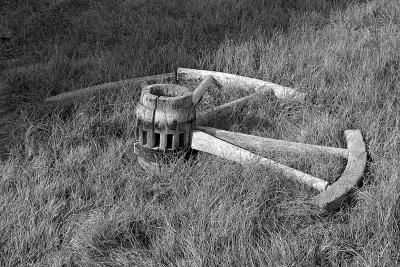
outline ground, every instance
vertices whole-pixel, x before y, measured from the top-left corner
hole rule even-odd
[[[170,0],[129,1],[40,0],[36,1],[1,1],[0,7],[0,266],[340,266],[397,266],[400,260],[400,208],[399,204],[400,116],[400,3],[396,0],[318,0],[298,1]],[[368,152],[368,162],[362,185],[336,213],[326,213],[307,203],[309,197],[318,193],[267,169],[257,166],[245,167],[201,153],[197,160],[188,162],[176,161],[165,174],[157,176],[146,173],[138,167],[133,151],[135,107],[140,91],[134,88],[126,88],[57,105],[46,105],[44,98],[63,92],[121,79],[171,72],[179,66],[227,72],[261,79],[291,87],[307,94],[305,102],[283,101],[263,97],[214,124],[219,128],[273,138],[345,148],[344,129],[361,129]],[[284,163],[322,178],[334,180],[339,176],[345,163],[334,159],[283,158]],[[203,105],[215,105],[240,96],[226,91],[211,91]]]

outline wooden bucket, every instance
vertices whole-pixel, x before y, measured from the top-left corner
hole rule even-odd
[[[180,154],[190,149],[191,139],[191,133],[195,126],[196,111],[192,99],[193,94],[185,87],[172,84],[154,84],[143,87],[140,99],[136,109],[136,135],[135,152],[138,156],[138,162],[142,168],[160,173],[161,162],[164,162],[173,155]]]

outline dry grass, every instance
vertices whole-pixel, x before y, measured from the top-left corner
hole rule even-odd
[[[0,64],[2,68],[0,86],[0,266],[356,266],[399,266],[400,232],[399,174],[400,148],[399,108],[400,42],[400,5],[397,0],[345,1],[231,1],[227,0],[179,1],[124,1],[43,0],[39,1],[7,1],[0,3]],[[162,176],[149,175],[139,168],[133,153],[134,111],[139,92],[128,88],[102,95],[100,99],[88,99],[55,107],[44,107],[42,98],[62,92],[118,79],[173,71],[178,66],[221,71],[259,78],[295,88],[308,94],[307,101],[301,103],[263,98],[214,123],[220,128],[275,138],[324,145],[345,147],[343,130],[356,128],[362,131],[369,153],[369,160],[363,186],[341,210],[333,214],[325,214],[306,202],[315,192],[259,166],[245,167],[204,154],[191,162],[176,161]],[[334,159],[295,159],[281,156],[282,162],[326,179],[336,179],[345,164]],[[239,92],[234,93],[211,91],[203,107],[240,96]]]

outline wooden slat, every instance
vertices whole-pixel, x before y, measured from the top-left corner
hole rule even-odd
[[[259,156],[244,149],[231,144],[201,131],[196,130],[192,132],[192,139],[191,146],[193,149],[205,152],[236,162],[243,164],[260,164],[265,165],[275,170],[282,171],[288,176],[321,192],[328,186],[328,182],[325,181],[294,169],[278,163],[272,160]]]
[[[155,146],[155,133],[152,131],[148,131],[147,134],[147,143],[146,147],[150,148],[154,148]]]
[[[142,82],[152,83],[156,83],[166,81],[170,81],[175,79],[175,73],[168,73],[166,74],[156,75],[136,78],[107,83],[76,90],[64,93],[44,99],[46,103],[54,102],[58,102],[73,99],[85,95],[99,93],[103,91],[110,90],[115,90],[121,88],[125,86],[133,87],[141,85],[146,85]]]
[[[138,136],[139,134],[138,138],[139,144],[143,145],[143,139],[144,141],[143,137],[144,139],[143,135],[143,131],[142,127],[139,127],[138,132]]]
[[[214,78],[213,80],[212,76],[206,76],[197,88],[194,90],[192,98],[193,105],[197,105],[200,101],[204,93],[214,84]]]
[[[173,150],[177,150],[179,147],[179,133],[175,133],[173,136],[173,140],[172,147]]]
[[[167,137],[166,133],[160,133],[160,143],[159,147],[160,149],[161,150],[165,151],[167,146]]]
[[[349,153],[347,149],[306,144],[273,139],[233,132],[221,130],[214,128],[197,126],[196,128],[213,136],[240,147],[244,148],[244,149],[256,151],[262,154],[281,153],[287,153],[304,156],[319,156],[324,154],[328,154],[340,157],[347,158]]]
[[[288,98],[295,99],[302,101],[305,97],[305,94],[291,88],[268,82],[257,79],[242,76],[226,73],[203,70],[192,69],[184,68],[178,68],[177,73],[177,78],[185,80],[196,79],[203,79],[207,76],[211,76],[220,84],[225,87],[238,88],[248,91],[255,90],[256,92],[266,90],[270,90],[272,89],[276,97],[280,99],[284,99]]]
[[[323,192],[313,198],[313,202],[319,206],[329,211],[333,211],[337,210],[349,194],[353,192],[362,179],[366,163],[367,154],[364,142],[360,130],[347,130],[345,133],[349,153],[347,165],[341,177],[336,182],[331,185]]]
[[[229,115],[235,107],[239,107],[248,103],[251,101],[255,100],[261,96],[263,94],[270,94],[272,93],[272,89],[268,90],[267,90],[250,94],[246,96],[224,104],[216,107],[210,108],[198,113],[196,116],[196,124],[200,126],[204,126],[207,125],[213,121],[218,119],[219,116],[223,117]]]

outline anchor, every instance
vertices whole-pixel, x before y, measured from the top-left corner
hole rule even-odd
[[[272,94],[279,99],[305,100],[305,94],[291,88],[253,78],[220,72],[182,68],[178,68],[175,74],[167,74],[137,78],[69,92],[46,99],[46,102],[59,101],[85,94],[112,88],[117,88],[124,85],[135,86],[139,85],[141,89],[141,95],[136,110],[136,140],[134,151],[138,157],[138,164],[143,168],[152,172],[161,173],[166,161],[170,155],[185,155],[192,150],[204,152],[245,165],[250,164],[261,164],[273,170],[280,171],[286,176],[317,190],[319,194],[311,198],[312,203],[328,211],[334,211],[338,209],[349,195],[354,191],[361,182],[366,164],[367,154],[362,135],[360,130],[346,130],[344,134],[348,148],[339,148],[292,142],[227,131],[206,126],[218,116],[229,114],[235,106],[244,104],[264,94]],[[282,164],[250,151],[255,150],[262,152],[274,151],[294,155],[312,156],[329,155],[347,159],[347,164],[340,178],[333,183],[321,179]],[[205,92],[213,85],[223,88],[235,88],[250,92],[248,96],[197,113],[196,108]],[[162,81],[172,81],[202,80],[199,86],[192,92],[186,87],[174,84],[156,83]]]

